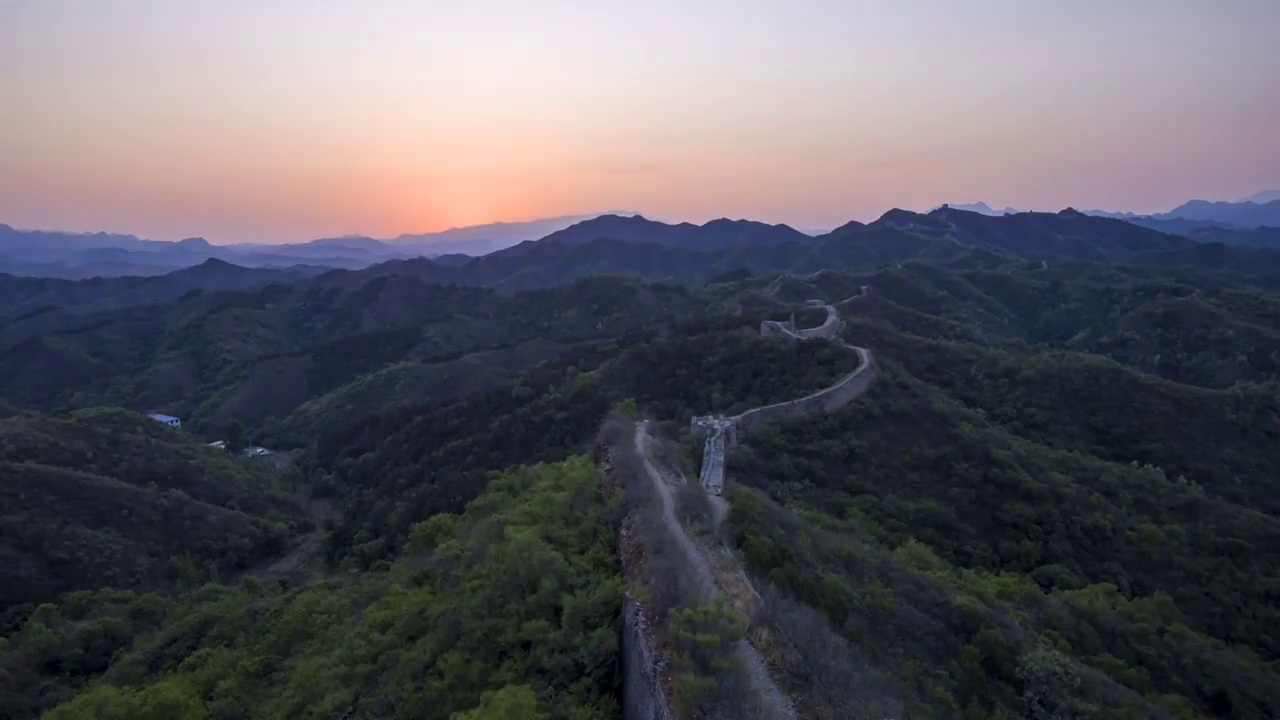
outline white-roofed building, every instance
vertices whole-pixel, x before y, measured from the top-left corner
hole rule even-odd
[[[176,417],[158,413],[149,413],[148,416],[152,419],[165,424],[176,429],[181,429],[181,420]]]

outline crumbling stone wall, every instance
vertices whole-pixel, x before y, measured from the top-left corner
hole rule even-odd
[[[622,720],[675,720],[662,688],[661,677],[664,665],[660,657],[651,646],[643,609],[628,594],[624,597],[621,641],[622,649],[621,668],[623,676],[622,701]]]
[[[620,667],[622,675],[621,702],[622,720],[675,720],[663,686],[663,678],[667,668],[661,654],[656,650],[643,606],[636,602],[629,592],[624,594],[620,623]],[[627,518],[618,525],[618,553],[623,574],[628,583],[639,582],[643,574],[642,568],[647,561],[645,549],[637,534],[636,529]],[[613,497],[625,491],[620,478],[614,467],[614,451],[607,440],[602,440],[597,450],[606,496]],[[625,437],[615,438],[612,442],[632,442],[629,428]]]

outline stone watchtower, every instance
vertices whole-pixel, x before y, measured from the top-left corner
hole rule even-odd
[[[790,343],[795,343],[797,339],[795,316],[793,311],[790,317],[787,321],[764,321],[761,323],[760,330],[761,335],[765,337],[780,337],[786,340]]]
[[[724,467],[726,450],[736,444],[737,434],[736,422],[732,419],[719,416],[695,416],[691,422],[691,429],[705,438],[703,458],[699,481],[707,492],[717,495],[722,494],[724,483]]]

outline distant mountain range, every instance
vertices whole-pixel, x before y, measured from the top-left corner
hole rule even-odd
[[[0,272],[21,276],[78,279],[94,277],[147,276],[161,275],[214,258],[246,267],[287,268],[297,265],[313,265],[328,268],[357,269],[388,260],[459,254],[479,256],[525,241],[536,239],[596,216],[583,215],[555,217],[515,223],[494,223],[421,234],[408,234],[384,241],[362,235],[319,239],[304,243],[215,245],[199,237],[172,242],[147,240],[124,234],[20,230],[0,223]]]
[[[812,253],[816,247],[849,233],[893,227],[897,220],[945,237],[949,230],[928,219],[940,213],[948,217],[1010,217],[1024,235],[1009,241],[1032,242],[1035,219],[1051,213],[1024,213],[1008,207],[997,211],[984,202],[940,206],[926,215],[893,209],[871,225],[852,221],[828,233],[807,234],[788,226],[722,218],[702,224],[657,222],[634,213],[612,213],[596,216],[566,216],[516,223],[498,223],[381,240],[365,236],[345,236],[284,245],[250,244],[219,246],[197,237],[171,242],[143,240],[131,235],[17,230],[0,224],[0,274],[75,280],[96,277],[159,276],[214,260],[243,267],[284,271],[284,277],[309,277],[329,269],[357,270],[417,258],[431,258],[432,275],[444,281],[503,285],[507,268],[529,264],[520,257],[545,260],[569,246],[588,246],[604,240],[640,243],[692,253],[712,253],[736,248],[751,257]],[[1238,202],[1189,201],[1168,212],[1148,215],[1090,210],[1075,214],[1111,219],[1191,240],[1257,248],[1280,248],[1280,191],[1262,191]],[[590,260],[591,249],[563,261],[590,275],[609,269],[609,259]],[[1109,253],[1077,242],[1074,251],[1065,254],[1076,259],[1100,259]],[[645,253],[654,254],[662,264],[679,255],[634,248],[627,251],[637,263]],[[539,287],[546,282],[533,276],[507,278],[516,287]],[[1059,258],[1059,254],[1034,251],[1031,256]],[[605,265],[588,269],[593,261]],[[564,269],[547,271],[557,276]]]
[[[480,257],[448,256],[386,260],[358,270],[332,270],[307,264],[281,269],[239,267],[217,259],[158,277],[104,279],[85,282],[0,276],[0,302],[15,315],[37,313],[52,305],[83,312],[173,300],[193,290],[240,290],[308,280],[321,287],[356,288],[378,278],[412,278],[425,284],[488,287],[507,293],[553,287],[595,276],[625,276],[689,286],[735,277],[788,273],[800,275],[835,269],[867,269],[908,262],[942,263],[975,268],[996,268],[1023,261],[1121,263],[1163,266],[1186,264],[1239,267],[1242,272],[1276,270],[1280,257],[1245,248],[1231,248],[1224,254],[1200,249],[1217,247],[1116,219],[1091,216],[1070,209],[1057,213],[1021,213],[995,217],[944,206],[926,214],[894,209],[870,224],[852,222],[813,238],[785,226],[743,221],[718,220],[702,225],[662,223],[637,216],[607,215],[581,222],[539,240],[526,242]]]
[[[1260,204],[1269,203],[1280,199],[1280,190],[1263,190],[1243,199],[1239,202],[1250,202]]]
[[[1168,212],[1153,215],[1153,219],[1164,220],[1182,219],[1251,228],[1267,226],[1272,227],[1280,227],[1280,198],[1261,203],[1252,201],[1234,202],[1213,202],[1201,200],[1192,200]]]
[[[7,401],[62,403],[85,387],[97,398],[139,408],[160,407],[218,424],[252,406],[255,423],[303,412],[290,427],[307,428],[365,396],[359,387],[350,388],[327,404],[298,410],[308,398],[331,391],[380,365],[410,358],[446,364],[421,371],[401,366],[380,380],[370,408],[410,376],[442,393],[473,374],[465,353],[497,352],[485,361],[499,364],[490,380],[528,367],[598,333],[618,317],[691,304],[699,286],[727,285],[751,278],[772,297],[812,298],[795,283],[825,287],[842,298],[857,292],[857,282],[839,274],[970,272],[988,277],[995,286],[1016,273],[1070,278],[1082,273],[1135,277],[1172,269],[1208,276],[1232,274],[1233,282],[1275,287],[1280,276],[1280,251],[1202,243],[1119,220],[1073,211],[990,216],[946,206],[924,214],[895,208],[871,223],[852,222],[813,238],[786,227],[746,221],[714,221],[697,227],[608,214],[484,256],[394,259],[352,271],[297,264],[289,268],[249,268],[214,259],[160,276],[72,280],[0,276],[0,392]],[[230,361],[217,383],[201,369],[208,348],[233,356],[242,351],[256,358],[253,373]],[[514,351],[516,345],[536,341],[552,326],[567,328],[544,347]],[[120,368],[155,368],[107,389],[109,377]],[[355,337],[374,366],[349,365]],[[229,384],[237,390],[211,400],[206,388]],[[633,299],[622,291],[640,281],[653,283]],[[911,295],[911,303],[929,305],[933,295]],[[1009,301],[1035,306],[1035,297],[1018,295]],[[432,333],[423,334],[423,322],[434,323]]]
[[[569,244],[582,244],[601,239],[614,239],[635,242],[644,242],[696,251],[716,250],[740,244],[770,246],[809,241],[812,237],[785,225],[774,225],[748,220],[717,219],[700,226],[689,223],[671,224],[650,220],[638,215],[628,216],[606,215],[578,223],[542,238],[547,241]]]
[[[1235,202],[1195,200],[1188,201],[1167,212],[1144,215],[1135,213],[1098,210],[1085,210],[1086,214],[1129,221],[1166,232],[1179,233],[1193,233],[1212,227],[1249,229],[1267,227],[1280,227],[1280,190],[1264,190]],[[982,201],[970,204],[950,204],[951,208],[995,216],[1021,212],[1011,207],[996,211]]]

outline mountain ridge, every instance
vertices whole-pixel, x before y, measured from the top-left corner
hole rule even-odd
[[[67,306],[107,303],[113,293],[133,292],[120,298],[117,306],[171,298],[192,289],[233,289],[316,277],[319,284],[352,286],[383,275],[409,275],[431,284],[460,284],[495,288],[507,293],[554,286],[593,275],[614,274],[694,286],[724,274],[743,270],[755,275],[783,272],[807,273],[823,269],[855,269],[909,261],[956,262],[962,257],[984,265],[1021,260],[1155,263],[1166,265],[1194,248],[1196,241],[1119,220],[1095,217],[1073,211],[989,216],[942,206],[927,214],[892,208],[870,224],[853,221],[823,235],[808,237],[786,226],[743,221],[719,220],[702,225],[671,225],[638,217],[608,216],[480,257],[413,258],[384,260],[359,269],[331,269],[309,265],[238,272],[221,259],[198,270],[178,271],[150,282],[107,280],[82,285],[28,282],[16,277],[0,283],[0,294],[10,298],[10,305],[28,310],[47,302]],[[1272,240],[1265,232],[1254,238],[1227,237],[1265,249]],[[1249,255],[1269,266],[1268,255]],[[1205,239],[1223,241],[1221,235]]]
[[[533,240],[595,215],[570,215],[519,222],[504,222],[450,229],[433,233],[404,234],[392,239],[379,239],[359,234],[316,239],[297,243],[266,244],[258,243],[214,244],[201,237],[172,241],[145,240],[133,235],[93,232],[84,233],[40,230],[21,230],[0,223],[0,271],[23,276],[80,279],[98,276],[159,275],[201,263],[212,257],[250,267],[285,267],[301,263],[319,264],[334,268],[357,269],[388,259],[465,253],[477,257],[525,240]]]

